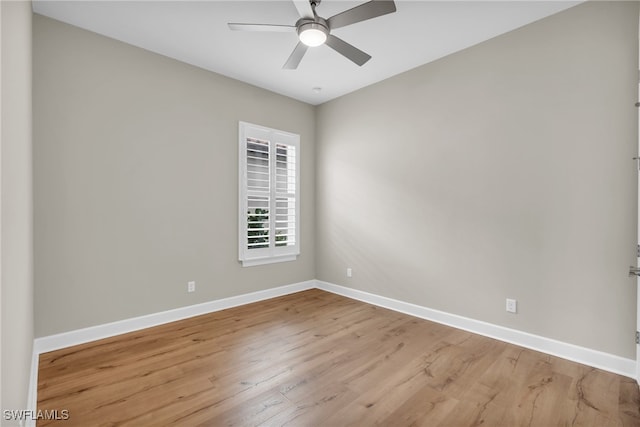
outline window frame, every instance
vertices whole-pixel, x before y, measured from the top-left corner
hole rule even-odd
[[[238,246],[238,255],[243,267],[290,261],[295,261],[300,253],[300,136],[296,134],[246,122],[239,121],[239,194],[238,229],[239,233]],[[248,177],[249,163],[247,157],[247,147],[249,138],[269,143],[269,173],[270,177],[268,189],[269,219],[268,248],[248,248],[249,229],[248,225],[249,197],[257,197],[255,191],[249,190]],[[294,228],[294,243],[285,246],[276,244],[276,228],[277,216],[272,214],[276,211],[276,200],[291,196],[295,197],[294,207],[295,211]],[[285,145],[294,148],[295,156],[295,186],[293,194],[289,192],[283,193],[277,191],[276,167],[277,145]],[[261,195],[268,193],[264,191]]]

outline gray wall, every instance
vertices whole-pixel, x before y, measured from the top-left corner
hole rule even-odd
[[[0,52],[2,97],[1,102],[1,151],[0,249],[1,285],[0,289],[1,311],[1,389],[0,409],[17,410],[26,409],[33,340],[33,213],[32,190],[32,146],[31,115],[32,111],[31,84],[31,44],[32,38],[31,31],[32,15],[30,2],[13,2],[1,1],[0,6]],[[4,426],[18,424],[3,420],[0,424]]]
[[[637,180],[633,157],[637,151],[637,127],[638,3],[632,2],[589,2],[450,56],[320,106],[317,121],[317,278],[357,289],[635,359],[635,281],[627,277],[628,266],[635,265]],[[518,315],[505,313],[505,297],[518,299]],[[347,279],[344,270],[353,267],[353,278]]]
[[[40,16],[34,16],[34,135],[36,336],[43,336],[309,279],[319,279],[634,359],[635,288],[626,271],[635,261],[637,182],[632,158],[637,152],[637,115],[638,5],[633,2],[590,2],[315,108]],[[302,254],[298,262],[242,269],[237,260],[237,120],[243,120],[302,134]],[[519,299],[519,313],[507,314],[503,307],[507,297]],[[185,293],[187,280],[197,280],[197,293]],[[346,279],[345,267],[353,267],[354,277]]]
[[[315,278],[314,229],[314,164],[315,112],[312,106],[34,14],[34,153],[35,229],[35,334],[39,337]],[[241,120],[301,134],[301,256],[294,262],[243,268],[238,261],[238,121]],[[198,291],[188,295],[185,284],[195,279]]]

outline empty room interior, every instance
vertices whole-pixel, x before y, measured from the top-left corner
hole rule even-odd
[[[640,4],[634,1],[268,1],[189,2],[7,1],[0,2],[1,58],[0,245],[1,265],[1,425],[274,425],[552,426],[557,425],[640,426],[638,335],[638,68]]]

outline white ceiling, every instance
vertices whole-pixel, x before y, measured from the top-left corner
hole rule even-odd
[[[297,70],[283,70],[282,66],[297,43],[296,33],[263,33],[230,31],[227,22],[266,23],[294,25],[299,16],[290,0],[227,1],[33,1],[34,12],[224,75],[315,105],[319,104],[463,49],[576,5],[582,1],[446,1],[404,0],[396,1],[397,12],[334,30],[332,33],[371,55],[372,59],[360,68],[327,46],[310,48]],[[317,9],[319,15],[326,18],[362,3],[364,1],[323,0]],[[312,88],[321,88],[318,94]]]

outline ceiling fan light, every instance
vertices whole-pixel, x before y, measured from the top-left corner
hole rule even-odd
[[[327,28],[317,23],[308,23],[300,26],[298,32],[299,38],[302,43],[310,47],[320,46],[320,45],[324,44],[327,38],[328,32]]]

